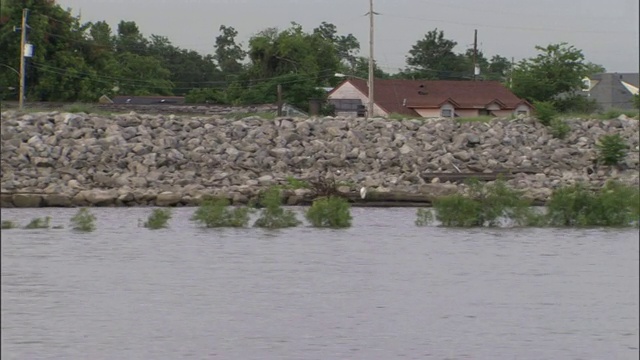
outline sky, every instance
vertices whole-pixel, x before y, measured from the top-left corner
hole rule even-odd
[[[604,66],[608,72],[638,72],[640,67],[639,0],[374,0],[374,11],[380,14],[375,17],[374,58],[383,71],[393,72],[406,67],[406,57],[412,46],[428,32],[436,28],[444,31],[444,37],[458,42],[456,52],[462,52],[473,47],[474,30],[478,29],[478,48],[488,58],[496,54],[517,61],[538,55],[535,46],[564,42],[582,50],[586,60]],[[361,43],[360,55],[369,56],[369,18],[365,15],[369,10],[369,0],[104,0],[57,0],[60,6],[71,9],[74,15],[80,14],[83,21],[107,21],[115,32],[119,20],[135,21],[144,36],[154,34],[168,37],[174,45],[206,54],[213,52],[220,25],[233,26],[239,34],[236,40],[246,46],[251,36],[269,27],[285,29],[293,22],[300,24],[306,31],[310,31],[324,21],[336,25],[339,34],[352,33]]]

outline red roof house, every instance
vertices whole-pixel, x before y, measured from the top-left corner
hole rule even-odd
[[[524,100],[519,98],[503,85],[496,81],[462,81],[440,80],[390,80],[376,79],[374,85],[374,116],[387,116],[391,114],[399,114],[416,117],[463,117],[486,116],[507,116],[511,114],[522,114],[529,115],[533,108],[531,104]],[[368,99],[368,88],[367,83],[364,79],[350,78],[341,83],[328,94],[328,101],[335,106],[336,115],[353,116],[367,107]]]

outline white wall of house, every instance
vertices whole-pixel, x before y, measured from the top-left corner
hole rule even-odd
[[[412,109],[415,110],[419,115],[419,116],[427,118],[433,118],[440,117],[440,109],[435,108],[437,109],[428,108],[430,109],[420,108],[416,108]]]
[[[327,97],[330,99],[360,99],[365,107],[365,109],[368,105],[368,96],[359,91],[358,89],[349,82],[345,82],[331,94]],[[389,114],[377,105],[374,103],[374,111],[373,116],[386,116]],[[336,115],[341,116],[354,116],[357,114],[354,112],[352,113],[336,113]]]

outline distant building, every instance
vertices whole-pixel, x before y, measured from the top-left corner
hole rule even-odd
[[[374,116],[387,116],[391,114],[399,114],[418,117],[444,117],[507,116],[513,114],[517,115],[521,114],[528,115],[532,112],[533,106],[525,100],[519,98],[501,83],[494,81],[460,81],[438,80],[396,80],[376,79],[374,85]],[[328,94],[328,102],[334,106],[336,115],[347,116],[363,116],[368,100],[368,86],[366,80],[350,78],[341,83]]]
[[[599,107],[603,110],[607,110],[612,108],[623,109],[633,109],[633,96],[639,94],[640,80],[640,73],[603,73],[596,74],[585,80],[585,84],[582,93],[589,98],[595,100]]]

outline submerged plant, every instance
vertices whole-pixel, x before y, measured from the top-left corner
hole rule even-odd
[[[144,227],[153,230],[160,229],[168,227],[167,223],[171,218],[171,209],[154,209],[144,224]]]
[[[352,218],[350,212],[350,204],[346,199],[336,196],[329,196],[320,198],[314,201],[312,205],[306,212],[305,216],[312,226],[323,228],[346,228],[350,227]]]
[[[13,221],[9,220],[2,220],[0,228],[3,229],[10,229],[17,228],[18,226],[18,224]]]
[[[95,222],[96,218],[87,208],[81,208],[71,219],[71,225],[72,229],[76,231],[87,232],[93,232],[96,228]]]
[[[249,208],[245,207],[237,207],[231,210],[227,199],[214,199],[212,200],[205,200],[197,209],[191,219],[191,220],[201,224],[203,226],[208,228],[231,227],[246,227],[249,221]]]
[[[592,190],[581,184],[563,187],[554,191],[548,204],[548,211],[547,215],[549,226],[616,226],[623,227],[638,224],[640,211],[640,190],[634,187],[624,185],[618,182],[610,181],[599,191]]]
[[[300,224],[300,222],[296,217],[294,212],[290,210],[281,208],[281,193],[280,189],[276,187],[272,187],[263,194],[261,198],[261,204],[264,208],[262,209],[261,214],[254,224],[255,227],[259,227],[272,229],[294,227]]]
[[[51,220],[50,216],[46,216],[45,218],[35,218],[30,221],[25,227],[25,229],[46,229],[50,228],[50,220]]]
[[[482,184],[476,179],[472,179],[466,182],[469,187],[468,195],[455,194],[439,198],[434,200],[435,217],[444,227],[478,227],[485,226],[494,227],[500,225],[500,220],[507,219],[512,221],[521,226],[526,226],[537,220],[530,207],[530,201],[523,198],[522,193],[507,186],[504,180],[500,179],[491,184]],[[420,225],[429,220],[424,212],[418,211],[416,224]]]
[[[434,218],[433,212],[429,209],[423,208],[419,208],[416,213],[417,218],[415,221],[416,226],[427,226],[431,224],[433,222]]]

